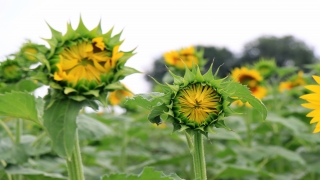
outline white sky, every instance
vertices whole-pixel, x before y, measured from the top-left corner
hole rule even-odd
[[[46,22],[59,31],[66,32],[66,24],[69,20],[75,28],[78,24],[80,13],[85,24],[90,29],[94,28],[101,18],[103,32],[107,31],[114,25],[114,34],[124,29],[121,39],[126,39],[120,49],[126,51],[138,47],[136,50],[137,54],[128,61],[127,65],[146,73],[151,67],[153,60],[167,51],[193,45],[210,45],[226,47],[236,53],[241,52],[243,45],[247,42],[262,35],[292,35],[304,41],[314,49],[318,56],[320,52],[320,0],[202,0],[88,0],[84,1],[76,0],[0,0],[0,61],[5,59],[6,55],[16,52],[24,41],[28,38],[37,43],[46,44],[41,38],[50,38],[51,34]],[[135,93],[146,93],[149,89],[143,79],[143,75],[132,75],[123,82]]]

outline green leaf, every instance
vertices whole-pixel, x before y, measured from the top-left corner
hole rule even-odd
[[[13,142],[8,138],[1,138],[0,143],[0,159],[3,160],[4,160],[9,163],[15,164],[27,162],[28,158],[28,156],[22,144],[11,143]]]
[[[22,80],[17,83],[15,84],[10,84],[2,88],[0,88],[0,93],[2,93],[14,91],[23,91],[32,92],[39,87],[41,87],[33,82],[34,81],[28,80]]]
[[[249,175],[257,174],[258,172],[258,170],[253,168],[243,166],[233,165],[227,165],[223,170],[221,173],[220,178],[240,178]]]
[[[17,175],[22,175],[29,180],[65,180],[68,178],[61,176],[63,175],[58,174],[48,173],[38,170],[29,168],[25,168],[20,166],[12,166],[8,168],[7,167],[6,171],[8,174]]]
[[[267,110],[264,104],[258,99],[252,95],[249,89],[245,86],[237,82],[230,80],[231,81],[226,81],[222,83],[221,84],[221,89],[222,87],[221,93],[227,95],[225,96],[235,98],[240,100],[244,103],[248,102],[253,108],[259,112],[262,120],[265,120],[267,115]]]
[[[307,125],[300,120],[294,117],[289,117],[285,118],[278,115],[274,113],[269,113],[267,117],[267,121],[270,122],[277,123],[282,125],[289,129],[298,135],[299,138],[300,133],[305,131],[309,129],[308,128]]]
[[[21,118],[26,120],[30,120],[36,123],[41,124],[38,120],[37,102],[34,96],[29,93],[25,92],[12,92],[10,93],[0,94],[0,115],[3,116],[7,116],[17,118]]]
[[[58,100],[53,103],[49,108],[44,111],[44,125],[48,132],[51,139],[53,143],[53,148],[58,155],[64,158],[70,157],[74,146],[75,134],[77,126],[76,123],[76,117],[78,116],[79,112],[82,107],[81,103],[74,101],[70,99],[61,99],[63,100]],[[46,106],[50,102],[46,102]]]
[[[146,167],[139,175],[135,175],[117,174],[112,174],[108,176],[103,176],[101,180],[184,180],[174,174],[172,174],[168,176],[163,173],[164,172],[158,171],[154,171],[154,168],[150,167]]]
[[[164,114],[163,113],[168,111],[168,107],[164,104],[159,105],[161,106],[157,106],[153,108],[148,116],[148,120],[152,123],[161,124],[162,122],[161,117],[160,119],[160,115]]]
[[[113,134],[113,130],[104,124],[97,120],[84,114],[80,114],[77,118],[77,122],[79,134],[79,139],[82,140],[98,140],[104,136],[108,135]]]
[[[130,98],[127,98],[127,101],[124,103],[133,106],[140,106],[147,109],[151,110],[152,108],[152,107],[156,106],[162,101],[159,99],[165,95],[162,93],[156,92],[152,92],[148,94],[137,94]]]

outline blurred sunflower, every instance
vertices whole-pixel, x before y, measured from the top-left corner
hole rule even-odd
[[[306,83],[306,82],[303,76],[304,75],[303,71],[299,71],[297,75],[295,75],[288,80],[289,81],[281,82],[279,86],[279,91],[282,92],[286,90],[290,90],[296,87],[305,85]]]
[[[194,47],[192,46],[191,46],[187,48],[183,48],[177,51],[171,51],[164,54],[165,63],[169,66],[173,67],[184,70],[186,65],[189,69],[192,67],[192,64],[195,64],[200,66],[205,64],[205,60],[202,58],[203,54],[203,51],[196,51]]]
[[[317,85],[311,85],[305,86],[305,88],[310,90],[315,93],[313,93],[301,96],[300,98],[308,101],[310,103],[304,104],[302,104],[302,106],[310,109],[313,109],[313,111],[307,114],[307,117],[312,117],[312,119],[310,122],[310,124],[314,123],[318,123],[317,124],[313,133],[317,133],[320,132],[320,92],[320,77],[318,76],[313,76],[314,80],[319,84]]]
[[[110,93],[109,94],[108,99],[110,103],[110,104],[114,106],[119,104],[127,97],[132,97],[133,95],[133,93],[128,90],[116,90]]]
[[[19,64],[16,59],[7,59],[7,60],[0,63],[0,81],[2,81],[4,83],[15,83],[22,79],[23,78],[25,73],[22,69],[20,65]]]
[[[276,70],[277,65],[276,67],[275,59],[273,58],[274,59],[269,59],[261,58],[258,62],[254,64],[254,68],[265,78],[267,78],[271,76]]]
[[[266,96],[267,92],[267,89],[264,87],[259,85],[259,84],[263,79],[259,72],[258,71],[253,69],[251,70],[245,67],[240,67],[242,68],[236,68],[231,72],[231,76],[235,81],[247,86],[250,90],[252,94],[252,95],[261,100],[262,98]],[[236,103],[239,102],[241,101],[236,101]],[[241,105],[243,104],[238,104]]]

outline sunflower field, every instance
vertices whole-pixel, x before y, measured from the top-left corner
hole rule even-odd
[[[204,70],[204,65],[209,61],[203,57],[204,52],[191,46],[163,53],[163,57],[167,70],[161,81],[148,77],[155,82],[152,92],[141,94],[133,94],[121,80],[134,73],[141,73],[125,64],[136,52],[135,48],[126,52],[121,50],[122,41],[121,32],[102,31],[100,23],[93,29],[88,29],[80,18],[79,25],[75,29],[68,23],[66,32],[62,33],[48,25],[53,37],[44,40],[49,46],[38,44],[29,41],[23,44],[18,52],[12,54],[0,61],[0,180],[7,180],[182,180],[293,180],[297,179],[312,180],[320,180],[320,139],[316,133],[320,132],[320,80],[319,63],[309,66],[306,72],[298,67],[278,67],[272,57],[263,58],[256,62],[231,69],[227,77],[218,77],[219,68],[224,65],[212,63],[208,70]],[[35,90],[43,86],[48,87],[47,95],[43,97],[36,96]]]

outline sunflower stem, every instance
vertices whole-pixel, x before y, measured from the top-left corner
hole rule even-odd
[[[2,126],[9,136],[11,141],[13,142],[11,143],[15,143],[15,139],[13,133],[12,132],[6,124],[7,123],[4,123],[1,119],[0,121],[0,125]]]
[[[197,131],[194,135],[194,150],[192,154],[193,156],[193,164],[194,168],[195,180],[207,180],[206,169],[206,165],[205,161],[204,150],[202,134],[198,132]]]
[[[250,109],[248,109],[247,113],[247,117],[245,123],[246,121],[247,133],[247,146],[250,148],[252,144],[252,133],[251,124],[253,113],[252,115],[252,110]]]
[[[79,143],[78,130],[76,130],[75,141],[75,146],[71,156],[71,159],[67,159],[67,166],[69,177],[70,180],[85,180],[84,175],[82,162],[80,148]]]
[[[23,124],[22,119],[18,118],[20,119],[17,119],[16,123],[16,127],[15,140],[16,143],[19,144],[21,140],[22,128],[22,122]]]

